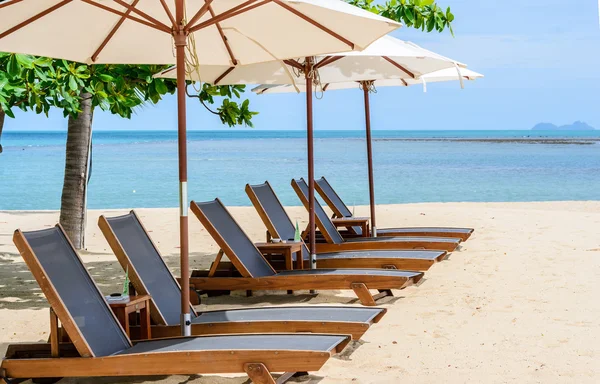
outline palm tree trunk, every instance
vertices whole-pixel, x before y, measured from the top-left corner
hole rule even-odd
[[[77,249],[82,249],[85,245],[85,235],[87,188],[87,182],[93,115],[93,110],[90,93],[82,92],[80,96],[82,109],[77,118],[69,117],[66,150],[65,174],[61,202],[60,223]]]
[[[5,117],[5,112],[0,109],[0,141],[1,139],[1,137],[4,123]],[[2,147],[1,142],[0,143],[0,152],[1,154],[3,150]]]

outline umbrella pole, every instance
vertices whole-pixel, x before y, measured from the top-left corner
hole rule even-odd
[[[316,239],[315,216],[314,176],[313,121],[313,112],[312,79],[311,74],[313,69],[312,66],[312,58],[307,56],[305,64],[306,97],[307,119],[307,137],[308,159],[308,176],[309,198],[309,228],[311,269],[316,269]]]
[[[184,0],[176,0],[175,4],[176,10],[176,19],[180,24],[174,27],[174,37],[176,49],[177,77],[178,132],[179,187],[180,191],[179,195],[180,205],[180,253],[181,275],[181,330],[182,336],[191,336],[191,328],[189,270],[189,253],[188,220],[187,165],[187,143],[186,120],[186,93],[185,95],[186,77],[185,53],[187,42],[187,37],[184,31]]]
[[[374,181],[372,150],[371,124],[370,117],[369,87],[367,82],[362,82],[362,85],[364,96],[365,120],[368,165],[369,190],[371,221],[371,237],[377,237],[376,217],[375,206]]]

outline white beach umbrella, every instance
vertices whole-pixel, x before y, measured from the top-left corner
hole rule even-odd
[[[360,52],[352,51],[336,54],[321,55],[315,58],[314,69],[317,69],[321,84],[354,82],[365,80],[390,79],[416,79],[422,75],[443,69],[455,67],[455,61],[418,46],[418,45],[389,36],[384,36]],[[201,65],[198,72],[191,75],[188,80],[202,81],[217,85],[230,84],[289,84],[301,86],[306,84],[305,75],[298,73],[302,60],[272,60],[267,62],[245,65],[234,66],[226,65]],[[173,67],[156,76],[174,79],[177,70]],[[465,67],[464,64],[456,62],[456,66]]]
[[[188,234],[187,163],[185,78],[186,64],[194,64],[226,65],[247,64],[334,52],[362,49],[380,37],[399,27],[398,23],[350,5],[340,0],[159,0],[8,0],[0,3],[0,51],[39,55],[90,63],[155,64],[177,64],[178,134],[180,192],[181,290],[182,331],[185,336],[190,334]]]
[[[460,81],[457,70],[454,67],[445,69],[426,74],[414,79],[410,78],[396,79],[380,79],[375,82],[375,87],[402,87],[416,85],[425,85],[429,83],[443,82]],[[305,92],[305,85],[295,86],[291,84],[275,85],[263,84],[252,89],[252,91],[258,94],[296,93],[299,91]],[[360,82],[354,81],[346,81],[348,82],[330,83],[325,84],[327,91],[346,89],[352,89],[361,87]],[[460,72],[463,80],[470,81],[474,81],[485,76],[466,68],[460,68]]]
[[[333,83],[327,83],[323,85],[322,89],[328,91],[342,89],[359,88],[363,91],[364,97],[368,168],[370,205],[371,216],[372,236],[377,237],[376,216],[374,186],[374,176],[372,154],[372,144],[370,118],[370,112],[369,93],[376,87],[423,85],[425,91],[427,83],[438,82],[459,81],[462,88],[464,79],[472,81],[484,77],[483,75],[474,71],[464,68],[457,68],[448,68],[425,74],[417,78],[410,77],[373,79],[369,81],[349,81]],[[253,93],[262,94],[287,93],[302,91],[306,91],[306,85],[299,86],[290,84],[278,85],[263,84],[253,89]]]
[[[201,66],[198,72],[190,75],[189,80],[200,80],[214,84],[287,84],[291,86],[282,89],[294,91],[306,90],[307,96],[308,181],[309,185],[309,215],[311,266],[316,266],[315,243],[314,208],[313,122],[312,113],[312,89],[317,83],[317,90],[326,90],[335,84],[350,84],[357,87],[360,82],[388,79],[396,80],[404,84],[416,79],[425,74],[445,69],[457,70],[465,65],[420,47],[418,45],[389,36],[383,36],[361,52],[335,53],[302,59],[276,61],[238,66]],[[159,77],[175,77],[176,68],[171,68],[157,75]],[[372,225],[376,218],[373,214]],[[370,154],[370,140],[368,140],[369,150]]]

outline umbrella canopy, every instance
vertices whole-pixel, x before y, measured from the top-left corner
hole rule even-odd
[[[428,84],[429,83],[459,81],[458,71],[454,68],[448,68],[423,75],[415,79],[410,78],[398,79],[381,79],[374,82],[376,87],[407,86]],[[303,92],[306,90],[304,85],[296,87],[290,84],[278,85],[274,85],[262,84],[251,90],[258,94],[295,93],[299,91]],[[331,83],[327,86],[326,91],[345,89],[352,89],[360,87],[360,83],[355,81],[346,81],[348,82]],[[466,68],[460,68],[460,72],[463,80],[474,81],[485,76]]]
[[[434,82],[460,81],[462,86],[462,80],[469,80],[473,81],[483,77],[483,75],[474,71],[464,68],[457,68],[448,68],[425,74],[417,78],[390,78],[356,81],[349,81],[325,84],[322,89],[327,91],[339,89],[359,88],[363,91],[364,97],[367,150],[368,169],[370,209],[371,213],[371,233],[375,238],[377,234],[374,183],[374,176],[372,154],[372,146],[370,116],[370,107],[369,92],[375,87],[400,86],[406,86],[422,84],[425,88],[427,83]],[[253,89],[253,91],[259,94],[284,93],[306,91],[306,85],[299,86],[290,84],[280,85],[273,85],[263,84]]]
[[[331,84],[352,82],[371,81],[381,79],[394,79],[400,81],[404,79],[416,79],[422,75],[442,69],[464,67],[465,65],[427,50],[416,45],[390,36],[383,36],[361,52],[348,51],[344,53],[323,55],[301,59],[280,60],[239,66],[200,66],[197,72],[190,74],[188,80],[204,81],[213,84],[290,84],[295,88],[302,87],[306,92],[309,201],[309,220],[311,260],[311,266],[316,267],[315,242],[316,236],[314,212],[314,184],[312,94],[313,86],[325,90]],[[175,77],[178,68],[171,68],[156,75],[158,77]]]
[[[409,42],[389,36],[384,36],[360,52],[351,51],[337,54],[322,55],[315,58],[315,65],[322,85],[350,82],[356,85],[356,81],[386,79],[405,79],[414,80],[425,74],[448,68],[454,68],[455,64],[464,68],[466,66]],[[233,67],[229,66],[208,65],[200,67],[199,73],[193,73],[189,80],[203,81],[213,84],[289,84],[301,87],[306,84],[305,75],[298,73],[300,60],[287,60],[275,61]],[[156,76],[160,77],[174,78],[176,69],[171,68]]]
[[[400,24],[350,5],[340,0],[142,0],[8,0],[0,3],[0,51],[31,54],[91,63],[138,64],[177,64],[178,138],[180,204],[181,284],[182,334],[191,335],[191,319],[189,303],[189,274],[186,115],[186,97],[185,90],[186,64],[194,66],[200,64],[233,66],[308,55],[363,49],[378,38],[397,28]]]
[[[286,58],[365,48],[376,39],[399,27],[398,23],[350,5],[340,0],[218,0],[186,0],[184,6],[185,31],[196,40],[195,54],[202,65],[223,65],[248,64]],[[181,23],[176,20],[175,0],[8,0],[0,4],[0,39],[2,51],[25,53],[91,63],[140,64],[177,64],[173,48],[173,26]]]

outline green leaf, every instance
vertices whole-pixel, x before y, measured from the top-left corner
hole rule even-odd
[[[404,13],[404,14],[406,18],[410,23],[414,23],[415,19],[415,17],[414,12],[412,8],[406,7]]]
[[[16,59],[21,66],[26,68],[31,69],[34,67],[34,59],[32,56],[20,54],[15,54]]]
[[[107,83],[115,81],[113,80],[115,79],[111,76],[107,74],[99,74],[98,76],[100,80]]]
[[[52,63],[52,59],[44,57],[36,57],[34,61],[34,65],[40,67],[48,68],[51,67]]]
[[[11,118],[15,118],[15,116],[11,109],[3,109],[5,114]]]
[[[163,79],[155,79],[155,82],[156,90],[159,94],[163,95],[167,93],[168,93],[168,89]]]
[[[69,77],[69,86],[70,90],[75,91],[79,88],[75,76],[71,75]]]
[[[430,17],[427,21],[427,32],[429,32],[433,31],[433,30],[436,25],[436,20],[434,17]]]
[[[7,66],[7,73],[12,77],[16,77],[20,75],[21,70],[20,66],[16,57],[16,55],[11,55],[8,61]]]

